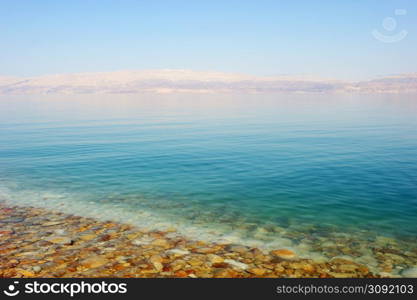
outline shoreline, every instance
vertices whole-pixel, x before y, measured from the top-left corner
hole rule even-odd
[[[252,277],[282,277],[286,278],[315,277],[323,278],[332,277],[382,277],[374,273],[366,266],[344,258],[335,258],[322,262],[298,257],[296,253],[286,248],[272,250],[268,252],[238,244],[208,242],[186,238],[173,230],[143,229],[127,224],[72,215],[47,209],[24,206],[14,206],[0,202],[0,277],[77,277],[185,277],[192,278],[231,277],[235,278]]]

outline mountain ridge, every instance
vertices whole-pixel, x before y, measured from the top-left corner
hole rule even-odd
[[[232,92],[255,93],[273,92],[280,93],[392,93],[417,93],[417,73],[400,74],[387,76],[365,81],[352,81],[316,78],[312,76],[257,76],[235,73],[194,71],[190,70],[163,69],[161,70],[136,70],[104,72],[73,73],[25,77],[0,76],[0,94],[6,95],[15,94],[47,94],[54,93],[61,94],[110,93],[173,93],[177,92],[200,93]]]

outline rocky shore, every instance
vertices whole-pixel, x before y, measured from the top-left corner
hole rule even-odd
[[[231,277],[235,278],[247,277],[380,277],[371,272],[368,267],[343,258],[334,258],[324,262],[315,261],[298,257],[296,253],[288,249],[276,249],[268,252],[242,245],[212,243],[187,239],[179,234],[174,229],[162,231],[137,228],[130,225],[96,220],[33,207],[23,207],[0,204],[0,277],[173,277],[192,278]]]

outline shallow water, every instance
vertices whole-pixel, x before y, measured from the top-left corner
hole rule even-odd
[[[14,203],[44,206],[105,219],[110,218],[146,226],[174,226],[191,235],[242,242],[267,247],[283,246],[296,248],[305,254],[314,253],[314,243],[324,243],[330,235],[346,235],[367,241],[380,236],[391,237],[408,245],[415,243],[417,228],[417,96],[413,95],[343,95],[113,95],[53,96],[0,97],[0,198]]]

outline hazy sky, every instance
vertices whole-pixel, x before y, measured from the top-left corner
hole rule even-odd
[[[316,1],[312,0],[234,1],[155,1],[89,1],[85,0],[57,1],[0,0],[0,75],[13,75],[26,76],[72,72],[107,71],[133,69],[158,69],[165,68],[238,72],[259,75],[308,74],[345,79],[364,79],[382,75],[417,71],[417,0],[374,0]],[[397,37],[403,29],[407,31],[407,36],[396,43],[385,43],[371,35],[374,29],[389,37]],[[394,9],[406,9],[406,14],[402,11],[396,15]]]

